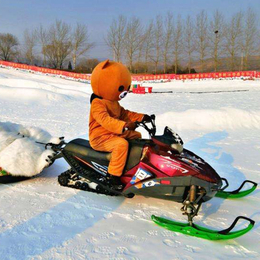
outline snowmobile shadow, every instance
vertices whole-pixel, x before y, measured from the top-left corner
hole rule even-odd
[[[76,236],[84,232],[104,219],[106,215],[116,210],[121,205],[124,200],[124,197],[113,197],[91,193],[89,192],[79,191],[76,195],[72,196],[66,200],[21,224],[7,230],[0,234],[0,252],[2,252],[1,259],[15,259],[24,260],[39,255],[48,250],[54,247],[62,247]],[[64,192],[68,191],[68,188],[61,187],[57,192]]]
[[[22,183],[20,182],[25,182],[28,180],[38,180],[49,178],[53,178],[57,179],[58,174],[68,169],[68,166],[64,166],[65,164],[64,162],[64,165],[58,164],[54,164],[49,167],[45,169],[38,175],[32,177],[14,176],[9,175],[5,176],[0,176],[0,191],[4,191],[3,190],[8,188],[9,187],[13,187],[17,184]]]
[[[56,179],[56,180],[58,184],[58,180],[57,177],[63,172],[69,169],[70,168],[69,166],[63,158],[57,160],[49,167],[44,169],[42,173],[37,177],[41,178],[45,178]]]
[[[72,196],[55,206],[19,225],[0,233],[0,245],[1,259],[17,259],[21,260],[38,255],[54,247],[62,247],[66,241],[68,241],[85,231],[106,217],[106,215],[116,210],[121,205],[124,200],[124,197],[114,197],[96,194],[95,193],[80,191],[75,194],[75,190]],[[44,170],[41,174],[28,179],[35,179],[36,183],[42,179],[50,178],[55,180],[59,189],[55,189],[55,193],[60,192],[66,194],[69,190],[69,188],[59,186],[57,179],[58,175],[68,169],[68,165],[62,158]],[[8,184],[0,185],[1,191],[11,186],[14,186],[18,183],[12,183]],[[41,198],[39,198],[38,203],[41,204]]]
[[[4,184],[15,183],[30,179],[30,177],[15,176],[7,175],[5,176],[1,176],[0,179],[0,184]]]
[[[237,169],[232,165],[234,161],[233,157],[229,154],[222,152],[221,146],[215,145],[213,144],[218,142],[227,138],[229,134],[225,131],[221,131],[217,132],[213,132],[205,135],[199,138],[192,140],[184,146],[194,152],[201,157],[211,165],[217,172],[220,176],[228,179],[230,185],[226,190],[232,190],[238,188],[241,182],[242,182],[246,179],[243,173]],[[202,221],[207,217],[217,212],[224,201],[223,199],[218,199],[213,198],[213,199],[207,202],[202,204],[202,212],[204,213]]]

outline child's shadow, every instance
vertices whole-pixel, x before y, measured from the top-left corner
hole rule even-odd
[[[213,144],[228,137],[228,134],[225,130],[220,132],[215,132],[207,134],[199,138],[193,140],[189,142],[185,145],[186,148],[194,152],[201,157],[208,163],[213,167],[220,176],[228,179],[229,185],[228,190],[233,190],[239,187],[240,183],[242,183],[245,179],[244,174],[233,166],[234,159],[231,155],[221,151],[222,149],[221,147]],[[202,220],[218,211],[220,207],[224,200],[220,199],[214,199],[202,204],[202,208],[204,215]]]

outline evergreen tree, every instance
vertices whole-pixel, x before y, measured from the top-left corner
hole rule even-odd
[[[69,61],[68,68],[68,70],[72,71],[72,66],[71,61]]]

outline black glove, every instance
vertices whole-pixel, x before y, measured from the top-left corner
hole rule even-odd
[[[152,122],[152,120],[155,120],[155,115],[154,114],[150,116],[146,114],[145,114],[142,120],[142,122]]]

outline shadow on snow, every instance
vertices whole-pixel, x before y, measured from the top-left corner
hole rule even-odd
[[[228,133],[225,131],[220,131],[216,132],[209,133],[199,138],[192,140],[185,145],[186,148],[192,151],[201,157],[213,167],[221,177],[227,178],[230,186],[226,190],[232,190],[238,188],[240,184],[246,179],[243,173],[233,166],[234,159],[231,155],[224,152],[222,152],[222,148],[216,144],[214,144],[225,139],[228,137]],[[202,205],[202,209],[204,214],[202,221],[210,215],[215,213],[219,210],[220,206],[224,201],[223,199],[215,199],[209,201]]]
[[[80,191],[74,196],[59,204],[43,213],[36,216],[31,219],[0,234],[0,251],[2,254],[1,259],[19,259],[21,260],[38,255],[53,247],[62,246],[64,242],[73,238],[104,218],[107,213],[115,211],[123,201],[125,199],[118,197],[111,199],[106,196]],[[227,138],[228,133],[224,131],[210,133],[189,142],[185,145],[186,148],[196,153],[209,163],[222,177],[226,177],[230,183],[230,188],[237,188],[237,185],[245,179],[244,174],[231,165],[235,159],[229,154],[221,152],[222,148],[213,144]],[[223,200],[214,201],[203,204],[204,218],[217,212]]]

